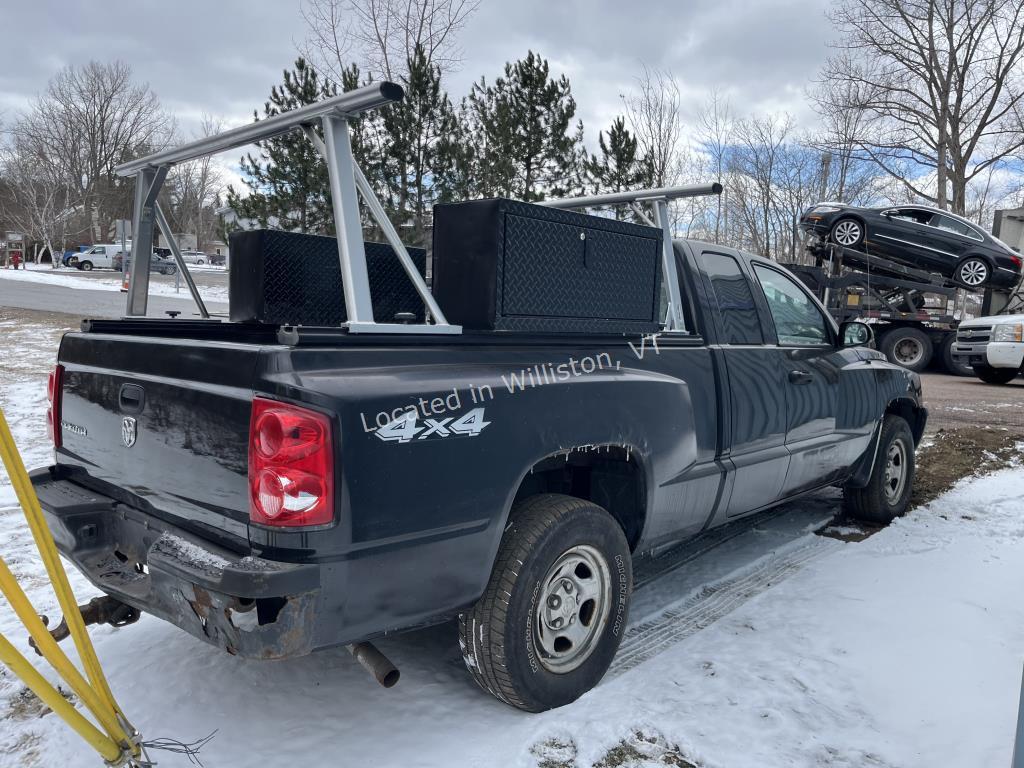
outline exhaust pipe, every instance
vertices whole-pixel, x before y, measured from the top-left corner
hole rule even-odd
[[[387,657],[382,654],[371,642],[362,642],[354,644],[350,644],[345,647],[355,658],[377,681],[381,685],[386,688],[390,688],[397,684],[400,678],[400,672]]]

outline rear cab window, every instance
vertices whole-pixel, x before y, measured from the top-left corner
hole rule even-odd
[[[705,250],[701,255],[702,272],[709,286],[711,297],[717,304],[721,344],[740,345],[762,345],[764,341],[759,314],[749,282],[736,257]]]

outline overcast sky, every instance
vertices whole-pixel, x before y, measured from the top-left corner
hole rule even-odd
[[[586,128],[588,145],[621,109],[620,95],[631,89],[642,64],[672,71],[683,87],[684,109],[693,115],[714,88],[728,94],[736,113],[790,110],[806,125],[814,119],[805,102],[804,89],[826,55],[830,29],[824,13],[828,0],[649,0],[640,3],[617,0],[485,0],[460,37],[465,63],[447,82],[453,101],[458,101],[481,74],[492,80],[506,61],[520,58],[530,48],[549,59],[554,70],[568,74]],[[63,65],[119,58],[131,64],[137,79],[148,82],[187,134],[195,129],[203,112],[222,117],[229,126],[246,122],[296,56],[296,44],[306,35],[297,0],[171,0],[0,0],[5,42],[0,72],[0,120],[10,121]]]

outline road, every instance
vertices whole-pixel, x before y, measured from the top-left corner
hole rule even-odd
[[[922,374],[922,381],[925,403],[929,410],[928,432],[934,432],[941,428],[947,429],[969,425],[1001,427],[1024,434],[1024,378],[1018,377],[1013,383],[1005,385],[988,385],[973,377],[959,377],[935,373]]]
[[[91,290],[67,287],[55,284],[0,279],[0,307],[6,307],[47,312],[57,312],[84,318],[119,318],[125,314],[126,294],[106,289]],[[180,311],[182,316],[199,315],[183,281],[181,285],[181,296],[150,295],[148,315],[157,316],[169,311]],[[96,270],[89,272],[59,270],[51,274],[57,277],[69,277],[80,285],[82,279],[108,283],[120,274],[109,270]],[[226,289],[227,273],[202,271],[193,274],[201,292],[204,287]],[[227,303],[208,301],[207,305],[212,314],[227,313]],[[169,286],[174,286],[174,277],[152,274],[151,281]]]

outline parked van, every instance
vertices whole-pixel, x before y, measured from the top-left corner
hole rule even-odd
[[[118,244],[97,244],[83,252],[74,255],[68,261],[69,265],[84,271],[90,271],[95,268],[114,269],[113,257],[122,251],[122,246]],[[128,243],[125,247],[130,250],[132,244]]]

